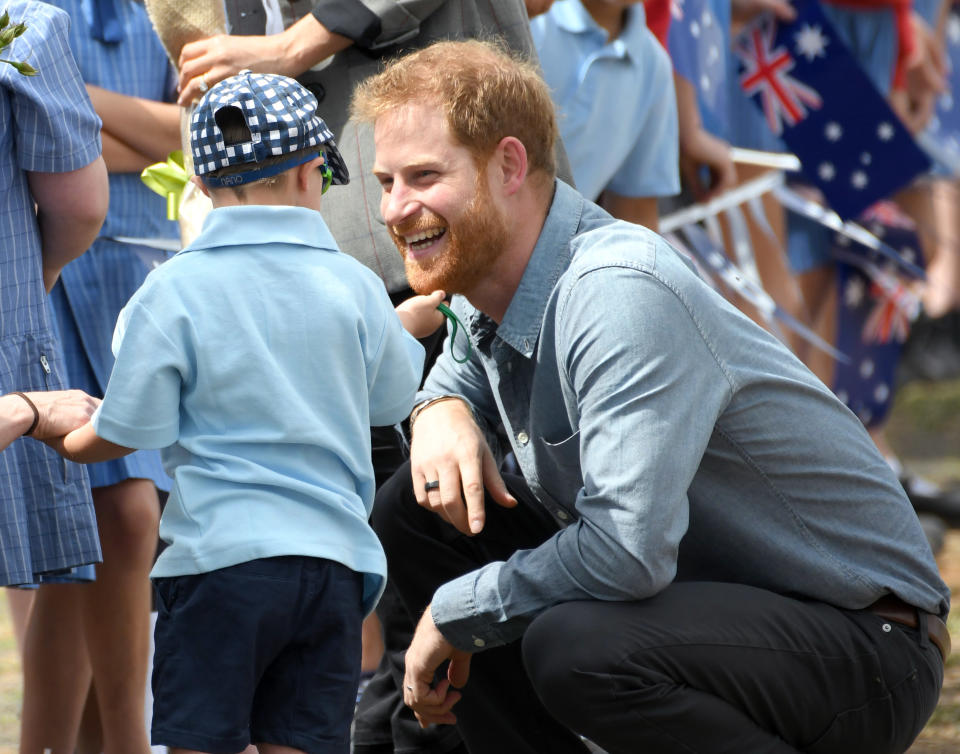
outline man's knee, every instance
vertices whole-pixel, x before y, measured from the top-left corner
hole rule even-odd
[[[594,634],[588,624],[589,620],[583,609],[584,603],[573,602],[559,605],[549,609],[537,617],[525,632],[522,642],[522,657],[527,674],[541,701],[551,714],[569,727],[579,729],[576,721],[589,707],[588,701],[609,686],[609,677],[597,669],[603,661],[592,638]]]

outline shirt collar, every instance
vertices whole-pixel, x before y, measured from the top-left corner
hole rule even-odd
[[[564,182],[556,180],[553,200],[541,233],[515,293],[501,323],[497,329],[497,336],[527,358],[532,356],[538,339],[548,300],[560,277],[569,265],[571,252],[570,243],[579,226],[585,202],[581,195]]]
[[[607,32],[598,25],[578,0],[561,0],[555,2],[549,11],[558,27],[572,34],[585,34],[590,33],[606,40]],[[644,36],[647,30],[645,12],[641,2],[626,9],[626,21],[620,35],[615,39],[605,43],[604,47],[608,52],[620,57],[633,56],[631,50],[642,49],[644,44]]]
[[[244,205],[223,207],[212,210],[204,220],[202,231],[182,253],[228,246],[247,246],[267,244],[286,244],[337,251],[338,247],[320,213],[312,209],[282,205]]]

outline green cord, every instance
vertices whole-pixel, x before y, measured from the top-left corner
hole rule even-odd
[[[469,336],[466,333],[466,331],[456,315],[446,304],[441,302],[436,308],[452,323],[452,330],[450,338],[450,350],[451,356],[457,364],[462,364],[466,363],[470,360],[472,353],[472,348]],[[457,332],[459,328],[463,328],[467,343],[466,356],[461,359],[457,357],[454,351],[454,345]]]

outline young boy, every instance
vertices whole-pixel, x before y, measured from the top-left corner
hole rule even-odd
[[[163,448],[164,464],[175,481],[159,530],[169,545],[153,569],[159,602],[154,677],[153,742],[179,751],[238,752],[254,741],[262,752],[346,752],[359,671],[361,623],[382,592],[387,567],[380,544],[367,522],[374,490],[369,427],[396,423],[408,416],[421,375],[424,350],[400,323],[420,337],[439,327],[441,291],[403,303],[395,314],[381,281],[367,268],[339,251],[319,212],[320,197],[330,184],[347,184],[348,174],[330,131],[316,113],[317,98],[290,78],[244,72],[213,87],[195,109],[190,135],[198,184],[215,205],[196,241],[151,274],[120,314],[114,339],[116,362],[101,406],[88,425],[66,435],[57,450],[83,463],[119,456],[135,448]]]

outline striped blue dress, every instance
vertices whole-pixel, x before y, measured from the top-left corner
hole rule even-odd
[[[44,3],[12,0],[4,4],[13,22],[26,22],[28,30],[5,50],[4,58],[27,61],[40,71],[38,76],[26,78],[7,65],[0,65],[0,297],[0,391],[58,389],[65,387],[62,356],[52,328],[41,277],[40,240],[32,199],[24,172],[68,172],[88,165],[100,155],[99,120],[91,108],[67,42],[68,16]],[[65,461],[40,442],[24,437],[0,453],[0,585],[33,583],[44,573],[57,572],[101,560],[95,517],[84,468]]]
[[[166,219],[166,200],[145,187],[136,173],[110,173],[110,208],[99,238],[85,254],[67,265],[51,296],[65,354],[69,384],[102,397],[114,362],[110,344],[118,313],[149,271],[142,258],[150,251],[129,243],[116,242],[114,237],[176,239],[179,233],[177,224]],[[102,42],[91,35],[91,26],[96,0],[51,0],[52,4],[66,10],[73,20],[69,40],[85,82],[110,90],[155,101],[175,101],[176,75],[141,3],[130,0],[112,0],[123,36],[117,43]],[[163,471],[158,451],[139,451],[120,459],[87,466],[92,488],[114,484],[129,478],[151,478],[160,489],[168,490],[171,482]]]

